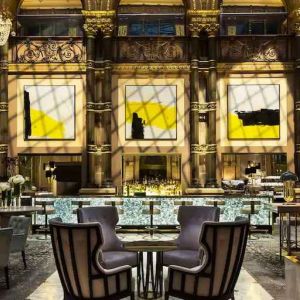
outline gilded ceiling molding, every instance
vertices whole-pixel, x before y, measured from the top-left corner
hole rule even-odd
[[[189,29],[192,35],[196,35],[203,31],[207,32],[209,36],[214,36],[217,34],[219,27],[219,20],[220,10],[187,10],[187,15],[189,19]]]
[[[135,73],[133,74],[139,73],[143,74],[156,73],[189,73],[190,71],[190,64],[182,63],[175,63],[177,64],[169,63],[161,63],[141,64],[135,63],[129,64],[123,63],[125,64],[114,64],[113,67],[113,72],[117,74],[130,74]]]
[[[85,18],[85,23],[83,27],[88,37],[95,37],[96,34],[98,30],[103,33],[105,37],[110,36],[111,36],[115,27],[116,12],[115,10],[95,11],[89,11],[83,10],[82,13]]]
[[[271,73],[278,72],[283,73],[292,72],[296,69],[295,68],[294,62],[284,62],[286,63],[280,62],[244,62],[240,63],[218,63],[217,66],[217,71],[220,73],[254,73]]]

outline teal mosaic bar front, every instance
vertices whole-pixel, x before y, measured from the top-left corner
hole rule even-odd
[[[161,205],[155,207],[160,209],[160,214],[154,216],[154,225],[178,225],[176,211],[177,206],[173,205],[175,200],[188,201],[193,201],[193,205],[202,206],[206,206],[206,200],[221,199],[225,201],[225,205],[221,206],[221,221],[234,221],[237,216],[249,217],[247,215],[241,214],[241,210],[244,206],[244,201],[251,199],[248,197],[216,197],[161,197],[116,197],[86,198],[70,198],[64,197],[62,198],[55,198],[55,214],[50,216],[49,219],[56,217],[62,218],[63,222],[73,223],[77,222],[77,216],[73,212],[75,206],[72,207],[71,202],[75,200],[82,201],[86,200],[91,202],[91,206],[104,206],[106,200],[124,200],[124,203],[122,207],[124,214],[119,214],[119,225],[131,225],[135,226],[142,225],[150,225],[150,216],[142,214],[142,210],[147,207],[142,205],[143,200],[148,200],[153,199],[161,201]],[[261,202],[259,206],[254,207],[259,210],[257,214],[251,215],[251,224],[256,225],[272,225],[271,218],[272,214],[270,209],[271,197],[255,197],[250,200],[256,200]],[[36,222],[38,224],[44,224],[44,216],[38,215]],[[42,199],[47,201],[47,198]]]

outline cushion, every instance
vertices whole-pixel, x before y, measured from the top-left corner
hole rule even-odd
[[[167,251],[163,253],[163,264],[164,266],[175,265],[190,268],[200,265],[199,251],[189,250],[174,250],[170,251]]]
[[[101,265],[106,269],[111,269],[122,266],[127,265],[129,265],[133,267],[137,266],[138,263],[137,258],[137,254],[136,252],[124,251],[106,251],[102,252],[102,260]]]

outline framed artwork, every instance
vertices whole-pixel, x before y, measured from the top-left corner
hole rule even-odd
[[[75,140],[75,85],[24,85],[24,134],[25,140]]]
[[[125,134],[126,140],[177,140],[177,85],[125,85],[125,103],[126,119]]]
[[[280,88],[279,84],[244,84],[240,85],[228,85],[227,93],[228,97],[228,139],[234,140],[275,139],[280,139]]]

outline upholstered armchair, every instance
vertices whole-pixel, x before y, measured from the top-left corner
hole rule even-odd
[[[181,230],[178,238],[176,242],[177,246],[177,250],[167,251],[163,253],[163,266],[175,265],[179,265],[184,267],[191,268],[197,266],[201,263],[201,259],[203,252],[199,246],[199,240],[201,229],[203,222],[208,221],[218,221],[220,214],[220,209],[216,207],[196,206],[180,206],[178,212],[178,221],[180,225]]]
[[[25,252],[25,248],[28,234],[31,222],[31,218],[27,217],[19,216],[11,216],[10,218],[8,227],[14,228],[13,229],[13,233],[11,245],[10,249],[10,253],[21,252],[25,269],[27,268]]]
[[[78,219],[79,223],[100,222],[103,235],[103,244],[101,248],[103,252],[102,255],[103,259],[102,263],[103,267],[108,269],[115,268],[121,266],[125,264],[134,267],[138,265],[137,253],[135,252],[126,251],[123,244],[116,234],[115,228],[119,220],[117,208],[112,206],[86,207],[78,209]]]
[[[13,230],[12,228],[3,228],[5,229],[0,229],[0,268],[3,269],[4,269],[6,279],[6,283],[8,290],[9,288],[9,272],[8,265],[9,261],[10,247],[12,238]]]
[[[101,248],[103,244],[103,237],[101,227],[99,223],[74,224],[62,224],[60,218],[50,220],[50,228],[54,255],[57,269],[64,292],[64,300],[87,299],[91,300],[94,299],[101,300],[99,299],[115,300],[124,298],[129,296],[134,300],[134,292],[131,268],[128,264],[107,270],[100,263],[102,260],[102,253]]]
[[[214,299],[223,300],[234,299],[234,289],[240,272],[244,257],[246,247],[249,228],[249,221],[240,221],[238,222],[223,223],[211,222],[205,222],[202,227],[200,238],[200,243],[204,252],[204,256],[201,265],[193,268],[187,268],[180,266],[173,265],[169,267],[169,271],[168,278],[165,283],[165,300],[172,296],[183,299],[201,299],[210,300]]]

